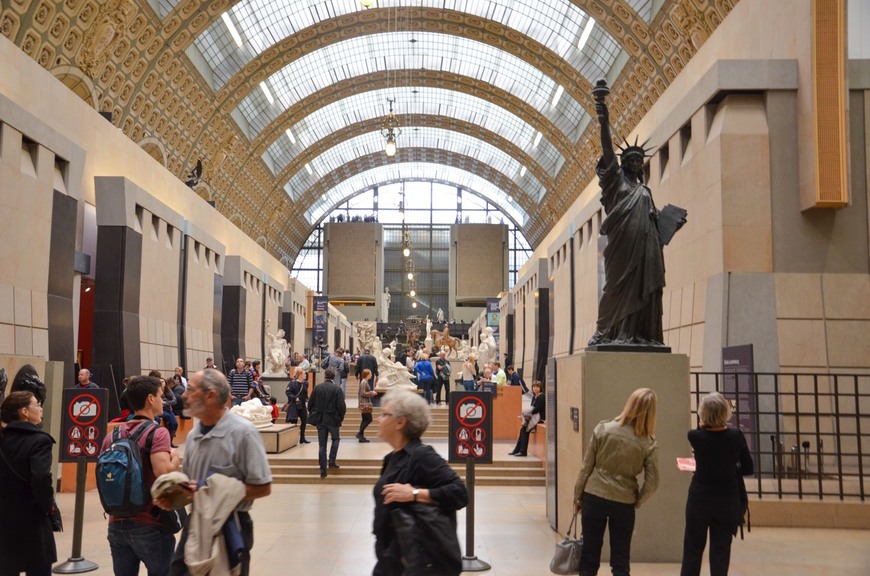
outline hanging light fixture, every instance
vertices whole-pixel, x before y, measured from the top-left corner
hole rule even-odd
[[[393,112],[393,107],[394,99],[388,99],[389,105],[389,111],[387,116],[385,117],[381,133],[386,139],[385,152],[388,157],[394,157],[397,149],[396,144],[396,139],[402,132],[397,119]]]

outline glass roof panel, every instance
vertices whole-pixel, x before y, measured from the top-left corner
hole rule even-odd
[[[330,212],[332,208],[359,192],[373,187],[385,182],[404,180],[415,181],[435,181],[447,182],[461,187],[466,191],[480,196],[491,202],[507,215],[520,227],[524,226],[529,215],[506,193],[488,181],[472,173],[457,167],[439,164],[416,162],[404,162],[380,166],[354,175],[340,183],[314,202],[304,215],[312,226]],[[467,199],[467,194],[463,193],[463,197]]]
[[[384,70],[396,70],[401,77],[396,83],[414,84],[414,70],[442,70],[473,78],[496,86],[527,102],[540,111],[571,140],[579,126],[585,126],[589,116],[579,103],[568,94],[563,95],[556,107],[550,105],[557,86],[552,78],[513,55],[483,43],[462,37],[422,32],[398,32],[365,36],[346,40],[305,55],[278,71],[264,82],[275,97],[275,104],[270,104],[262,90],[255,89],[242,100],[238,109],[250,125],[252,139],[282,112],[302,99],[339,81]],[[395,110],[401,114],[405,111],[400,107]]]
[[[524,2],[513,0],[379,0],[378,7],[410,6],[453,10],[496,21],[537,41],[567,61],[591,82],[606,75],[621,49],[614,39],[599,26],[582,51],[577,47],[588,16],[584,11],[569,0],[531,0]],[[218,18],[207,32],[194,41],[215,73],[215,89],[219,89],[235,74],[258,55],[271,46],[300,31],[324,20],[363,10],[360,2],[348,0],[319,0],[316,4],[310,0],[243,0],[230,9],[232,21],[243,42],[241,49],[235,43],[227,26]],[[629,4],[638,5],[648,13],[650,0],[632,0]]]
[[[399,148],[426,148],[449,151],[473,158],[500,171],[508,178],[513,180],[537,202],[544,196],[546,190],[539,180],[530,173],[519,176],[523,166],[515,159],[492,145],[465,134],[433,127],[405,127],[396,142]],[[308,165],[312,171],[303,168],[293,175],[285,186],[294,201],[298,201],[305,191],[316,184],[320,178],[359,157],[371,154],[383,154],[385,139],[379,132],[371,132],[341,142],[310,161]]]
[[[388,112],[388,98],[396,99],[395,108],[400,108],[403,114],[442,116],[464,120],[474,125],[483,127],[514,143],[526,152],[552,176],[556,176],[556,171],[564,162],[564,158],[550,141],[542,138],[538,145],[534,146],[537,130],[520,118],[507,110],[481,98],[441,88],[427,87],[399,87],[395,89],[382,89],[359,93],[316,110],[290,128],[295,144],[284,131],[268,149],[276,175],[301,153],[320,140],[348,125],[367,120],[384,118]]]

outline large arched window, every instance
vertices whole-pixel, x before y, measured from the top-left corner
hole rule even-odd
[[[521,230],[495,206],[486,200],[458,187],[436,182],[414,181],[384,185],[368,189],[336,206],[324,220],[330,222],[374,219],[384,226],[384,252],[385,284],[395,296],[390,309],[404,316],[448,308],[449,226],[455,223],[503,223],[509,227],[509,288],[515,284],[518,271],[531,255],[532,251]],[[292,275],[314,291],[321,292],[323,287],[323,227],[318,225],[307,240],[292,269]],[[407,287],[403,285],[405,259],[402,255],[402,213],[399,208],[403,187],[405,194],[404,214],[407,227],[411,233],[417,280],[417,299],[420,309],[411,310],[412,300],[406,297]]]

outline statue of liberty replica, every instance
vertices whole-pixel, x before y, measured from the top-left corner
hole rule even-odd
[[[612,141],[608,107],[604,101],[610,90],[604,80],[599,80],[592,92],[601,129],[602,155],[596,167],[601,189],[601,201],[606,213],[600,232],[608,238],[603,252],[605,267],[605,284],[600,302],[596,330],[588,345],[602,350],[608,345],[650,347],[664,347],[662,323],[662,297],[665,280],[663,247],[686,221],[686,210],[668,205],[661,212],[656,209],[650,188],[644,183],[644,160],[648,152],[639,144],[619,146],[621,153],[618,162]]]

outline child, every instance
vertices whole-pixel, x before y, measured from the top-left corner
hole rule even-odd
[[[270,397],[271,411],[271,420],[272,424],[275,424],[277,419],[279,416],[279,409],[277,405],[277,398],[273,396]]]

